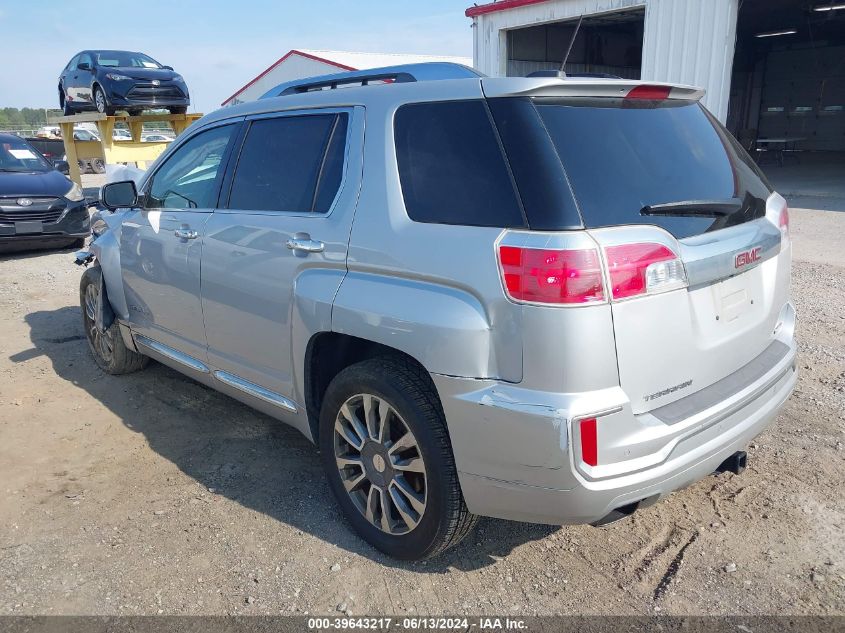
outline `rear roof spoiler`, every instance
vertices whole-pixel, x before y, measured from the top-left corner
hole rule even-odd
[[[689,100],[699,101],[705,94],[704,89],[686,85],[636,80],[576,77],[572,76],[566,79],[554,78],[483,78],[481,83],[485,96],[489,98],[510,96],[555,97],[595,97],[624,98],[637,87],[644,86],[668,89],[668,99]]]

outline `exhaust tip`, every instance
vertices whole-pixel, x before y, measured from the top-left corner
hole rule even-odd
[[[737,475],[742,473],[745,469],[747,465],[747,453],[744,451],[738,451],[723,461],[715,471],[716,474],[720,474],[726,472],[730,472]]]

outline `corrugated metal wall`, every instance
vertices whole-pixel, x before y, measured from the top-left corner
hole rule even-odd
[[[642,79],[683,83],[703,87],[706,91],[703,102],[722,122],[726,120],[735,43],[738,5],[738,0],[647,0],[643,52]]]
[[[577,18],[581,14],[592,15],[645,6],[646,10],[641,77],[647,80],[678,82],[704,87],[707,92],[703,102],[722,122],[726,119],[735,42],[738,0],[550,0],[543,2],[475,17],[474,36],[474,66],[488,75],[505,76],[507,71],[507,30],[551,22]]]

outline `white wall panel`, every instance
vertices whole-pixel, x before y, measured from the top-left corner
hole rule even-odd
[[[730,83],[735,45],[738,0],[647,0],[643,52],[642,79],[681,83],[703,87],[706,91],[703,102],[723,123],[727,115]]]

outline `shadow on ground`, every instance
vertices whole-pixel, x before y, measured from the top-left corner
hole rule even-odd
[[[83,334],[79,307],[64,307],[56,310],[35,312],[26,316],[33,348],[11,356],[12,362],[22,362],[41,355],[48,356],[57,375],[85,391],[120,418],[128,428],[143,434],[152,449],[202,485],[238,503],[347,550],[389,566],[425,573],[442,573],[451,568],[466,570],[483,568],[520,545],[545,537],[560,528],[482,519],[477,530],[460,545],[434,560],[423,563],[404,563],[386,557],[360,540],[341,516],[323,476],[317,449],[295,430],[155,362],[138,374],[116,377],[103,374],[92,360]]]
[[[0,242],[0,261],[19,259],[28,259],[56,253],[67,253],[70,261],[71,255],[79,249],[74,240],[70,240],[65,238],[49,239],[42,243],[8,241]]]

